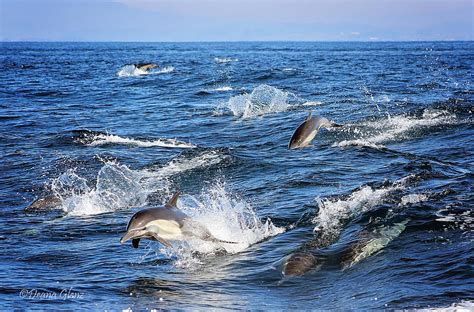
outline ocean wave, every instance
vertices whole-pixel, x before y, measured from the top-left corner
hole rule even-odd
[[[117,135],[97,133],[92,133],[85,138],[77,140],[85,145],[92,146],[99,146],[111,144],[115,144],[130,145],[141,147],[157,147],[180,148],[195,148],[195,145],[174,139],[162,139],[162,138],[149,141],[147,140],[140,140],[131,138],[123,137]]]
[[[221,64],[232,62],[235,62],[239,60],[236,58],[232,59],[234,58],[221,57],[223,58],[217,57],[215,57],[214,60],[216,63]]]
[[[348,127],[349,131],[360,137],[358,138],[343,141],[332,144],[335,147],[362,146],[376,148],[384,148],[383,143],[412,137],[418,130],[429,127],[452,124],[456,122],[456,115],[452,114],[447,111],[443,110],[426,109],[420,117],[403,115],[395,116],[390,116],[385,119],[374,121],[366,122],[356,126]]]
[[[291,107],[290,101],[298,98],[293,93],[280,90],[280,89],[268,85],[262,84],[254,88],[252,92],[231,97],[228,101],[219,105],[217,111],[228,110],[235,116],[238,116],[244,118],[249,118],[266,114],[285,111]]]
[[[211,254],[224,251],[231,254],[242,252],[250,246],[268,237],[276,235],[285,231],[284,229],[276,226],[268,219],[261,221],[252,206],[242,199],[236,197],[227,191],[223,182],[217,182],[205,189],[198,196],[186,195],[182,196],[178,203],[178,208],[195,220],[208,228],[212,235],[219,239],[237,242],[237,244],[225,244],[199,240],[200,239],[190,239],[185,242],[176,244],[172,249],[161,249],[161,251],[177,258],[173,265],[183,268],[194,268],[202,262],[202,257],[197,257],[195,252],[202,254]]]
[[[318,224],[314,229],[315,232],[321,232],[330,235],[338,235],[347,219],[353,218],[363,213],[384,202],[387,197],[396,190],[404,189],[408,181],[413,178],[413,174],[396,181],[392,184],[388,186],[379,188],[373,188],[370,186],[364,186],[350,194],[346,199],[324,199],[316,198],[319,208],[318,214],[313,219],[313,223]]]
[[[92,186],[85,178],[78,175],[74,169],[69,169],[51,182],[51,189],[55,197],[60,199],[60,208],[69,215],[95,215],[147,204],[150,195],[158,192],[164,197],[171,196],[171,189],[173,184],[171,178],[175,175],[188,171],[200,168],[207,168],[220,164],[231,156],[217,151],[204,151],[195,155],[181,155],[171,160],[159,168],[150,169],[134,170],[116,162],[105,162],[97,174],[95,181]]]

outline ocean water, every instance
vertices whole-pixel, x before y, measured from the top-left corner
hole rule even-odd
[[[199,309],[287,310],[292,309],[473,309],[474,291],[473,262],[473,158],[474,146],[472,69],[474,62],[474,42],[303,43],[267,42],[263,43],[2,43],[0,79],[0,301],[2,310],[108,310]],[[142,208],[164,204],[177,189],[183,192],[177,206],[205,226],[218,238],[235,241],[239,244],[215,244],[194,239],[167,247],[145,240],[137,250],[119,241],[131,216]],[[345,126],[320,131],[310,147],[299,150],[287,150],[289,138],[310,111]],[[282,269],[294,253],[312,254],[316,260],[301,276],[282,276]],[[57,205],[44,209],[27,209],[34,200],[50,196],[58,198]],[[150,72],[139,71],[129,64],[151,61],[161,65]]]

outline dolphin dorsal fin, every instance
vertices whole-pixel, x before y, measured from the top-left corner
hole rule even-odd
[[[178,191],[176,192],[175,192],[171,199],[166,203],[165,207],[172,208],[177,207],[177,201],[180,194],[180,192]]]
[[[307,120],[311,119],[312,115],[312,111],[309,111],[309,113],[306,119]]]

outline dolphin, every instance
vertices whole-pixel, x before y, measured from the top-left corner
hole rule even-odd
[[[363,231],[357,235],[356,240],[346,246],[341,250],[337,252],[338,256],[332,255],[323,255],[320,251],[313,249],[307,249],[294,252],[287,257],[283,265],[282,273],[284,277],[300,276],[336,261],[338,266],[344,271],[350,268],[356,264],[376,253],[388,245],[391,241],[397,237],[405,230],[406,226],[410,219],[408,219],[390,226],[383,226],[372,231]]]
[[[314,138],[318,132],[320,128],[325,127],[323,128],[338,127],[342,127],[342,125],[336,124],[331,122],[327,119],[323,117],[318,116],[312,117],[312,112],[310,111],[308,116],[304,122],[297,128],[290,140],[288,147],[290,149],[294,149],[307,147]]]
[[[158,65],[153,63],[136,63],[138,64],[133,64],[136,68],[145,71],[149,71],[151,69],[158,67]]]
[[[350,246],[342,256],[341,259],[341,266],[343,271],[350,268],[356,264],[374,254],[388,245],[391,241],[397,237],[405,230],[406,226],[410,219],[407,219],[391,226],[379,228],[373,232],[369,232],[365,231],[359,234],[359,240]]]
[[[128,224],[126,234],[119,240],[122,244],[131,239],[133,248],[138,248],[140,239],[146,239],[155,240],[168,247],[172,245],[167,241],[176,240],[183,240],[187,237],[196,237],[202,240],[218,243],[230,243],[235,244],[236,242],[221,240],[214,237],[205,226],[193,220],[183,212],[177,208],[177,202],[180,192],[176,192],[168,202],[162,207],[147,208],[139,211],[133,215]]]
[[[34,201],[28,206],[23,209],[26,211],[42,211],[56,208],[61,204],[61,200],[58,196],[51,195],[41,198],[40,198]]]
[[[288,257],[284,263],[282,272],[283,276],[300,276],[313,269],[318,266],[318,262],[316,256],[309,252],[295,252]]]

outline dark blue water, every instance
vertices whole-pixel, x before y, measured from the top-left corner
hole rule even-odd
[[[388,309],[471,306],[474,299],[473,256],[473,156],[474,146],[472,69],[474,62],[473,42],[428,42],[412,43],[1,43],[0,99],[0,289],[2,309],[132,310],[157,309]],[[216,237],[240,243],[224,245],[194,240],[174,244],[172,250],[154,242],[145,242],[137,249],[119,243],[130,217],[139,209],[164,203],[177,189],[183,192],[177,206],[207,227]],[[287,150],[289,138],[310,111],[345,126],[320,131],[311,147],[299,150]],[[284,265],[294,252],[312,255],[318,260],[300,276],[282,276]],[[58,197],[58,204],[43,210],[27,208],[36,198]],[[125,65],[140,62],[155,62],[161,66],[146,74]]]

